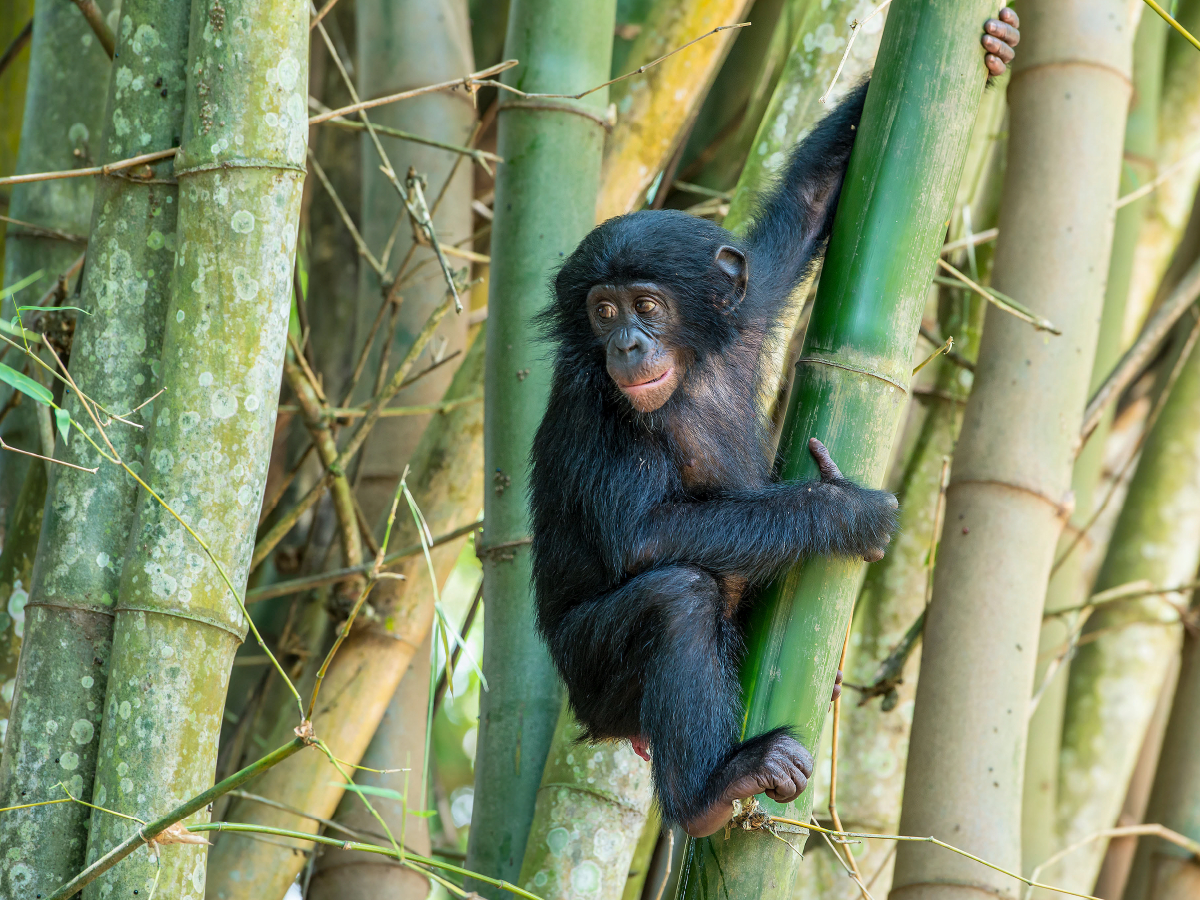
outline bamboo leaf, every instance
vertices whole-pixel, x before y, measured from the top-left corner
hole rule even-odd
[[[59,408],[54,408],[54,416],[57,428],[63,440],[64,444],[68,443],[71,421],[70,415],[65,409]]]
[[[0,363],[0,380],[40,403],[47,405],[51,404],[53,395],[50,390],[23,373],[5,364]]]

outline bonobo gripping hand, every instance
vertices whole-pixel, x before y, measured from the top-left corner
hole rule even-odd
[[[891,533],[895,528],[895,512],[898,508],[898,502],[894,495],[887,492],[862,488],[844,477],[821,441],[814,437],[809,440],[809,450],[817,465],[822,483],[833,485],[846,491],[847,516],[855,525],[854,537],[861,541],[862,558],[868,562],[876,562],[884,557],[886,546],[891,541]]]

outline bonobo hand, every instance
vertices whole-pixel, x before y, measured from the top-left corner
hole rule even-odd
[[[991,76],[1001,76],[1015,56],[1014,50],[1020,39],[1018,15],[1011,9],[1005,6],[998,14],[998,19],[988,19],[984,25],[984,34],[980,41],[986,52],[985,59],[986,68]]]
[[[883,558],[886,546],[891,540],[890,532],[894,529],[895,511],[898,507],[898,502],[892,494],[882,491],[863,489],[844,477],[821,441],[814,437],[809,440],[809,450],[817,465],[823,483],[836,485],[848,491],[847,504],[853,508],[851,517],[864,531],[856,537],[878,543],[872,547],[870,542],[861,557],[868,562],[874,562]]]
[[[838,669],[835,677],[835,681],[832,693],[831,701],[837,701],[842,694],[843,674],[842,670]]]

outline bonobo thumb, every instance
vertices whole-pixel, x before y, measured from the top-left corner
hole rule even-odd
[[[809,440],[809,449],[811,454],[816,462],[823,482],[830,482],[843,479],[841,472],[833,461],[827,449],[820,440],[814,437]]]

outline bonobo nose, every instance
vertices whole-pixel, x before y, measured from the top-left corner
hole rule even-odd
[[[610,347],[624,354],[640,354],[646,351],[647,345],[641,333],[633,329],[620,329],[611,338]]]

